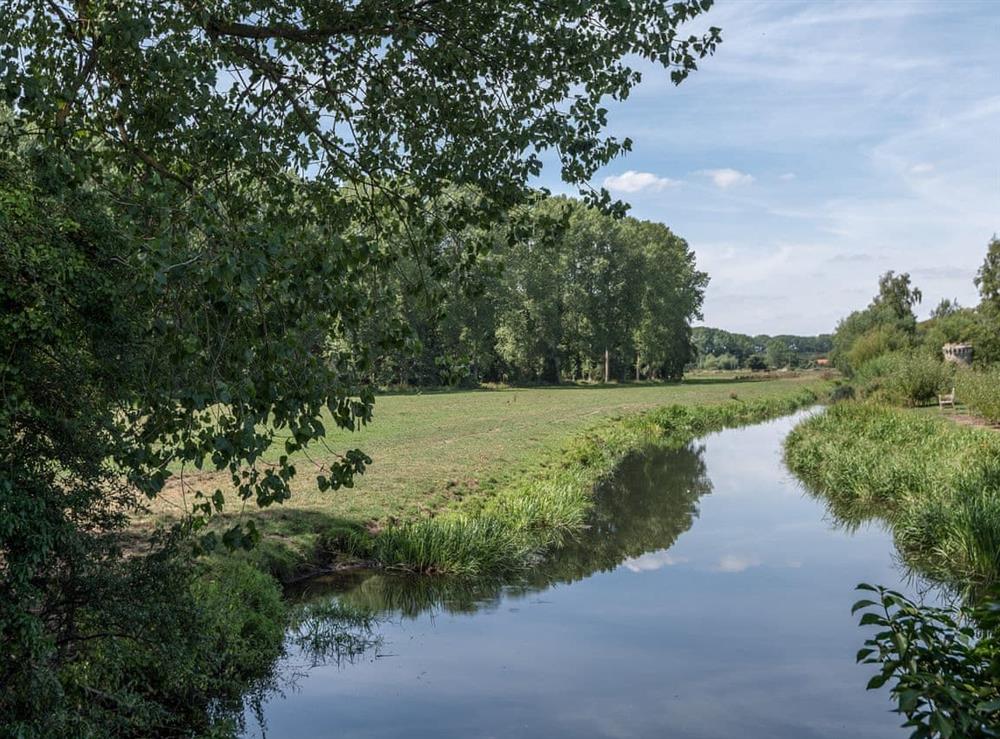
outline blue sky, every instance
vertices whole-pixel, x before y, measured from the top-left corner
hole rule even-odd
[[[925,295],[919,313],[924,317],[942,297],[956,297],[967,306],[978,302],[972,280],[991,236],[1000,229],[1000,0],[940,0],[936,2],[761,2],[721,0],[704,20],[723,29],[724,44],[684,84],[675,88],[661,69],[645,66],[644,82],[625,103],[611,107],[611,133],[633,138],[633,152],[601,170],[593,180],[632,205],[632,216],[663,222],[689,241],[712,280],[706,296],[705,324],[748,333],[813,333],[831,330],[840,317],[870,301],[880,274],[888,269],[908,271]]]

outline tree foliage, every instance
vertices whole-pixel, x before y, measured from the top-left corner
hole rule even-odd
[[[906,349],[915,343],[917,325],[914,307],[923,299],[920,290],[911,285],[910,274],[888,271],[879,278],[879,291],[866,309],[851,313],[838,324],[833,339],[832,360],[837,367],[849,375],[855,372],[866,362],[884,353]]]
[[[877,689],[892,681],[891,691],[913,739],[961,737],[965,739],[995,737],[1000,718],[1000,605],[994,597],[976,605],[959,608],[940,608],[918,605],[897,592],[861,583],[857,589],[874,595],[877,601],[866,597],[854,604],[853,612],[863,611],[859,624],[879,629],[858,653],[857,660],[862,663],[880,665],[880,670],[868,683],[868,689]]]
[[[606,98],[625,99],[641,77],[628,60],[652,59],[680,83],[717,46],[719,31],[685,38],[680,27],[709,9],[710,1],[450,3],[432,1],[185,0],[72,3],[58,0],[10,0],[0,14],[0,90],[11,110],[0,122],[0,232],[2,268],[0,466],[0,630],[5,719],[43,720],[42,702],[20,702],[44,682],[52,706],[66,706],[67,686],[104,691],[118,701],[128,683],[86,681],[101,674],[89,659],[110,659],[119,643],[101,629],[102,613],[126,614],[142,591],[122,570],[134,566],[141,582],[145,558],[123,561],[114,536],[137,506],[172,484],[187,494],[192,529],[220,509],[282,502],[297,471],[288,456],[324,437],[323,409],[345,430],[368,422],[373,404],[369,381],[377,358],[416,344],[411,321],[382,302],[438,304],[451,275],[467,275],[499,223],[511,219],[547,155],[594,202],[621,213],[606,194],[586,190],[591,173],[630,146],[606,134]],[[347,486],[369,461],[359,450],[345,450],[340,460],[317,472],[319,488]],[[189,473],[205,469],[229,472],[226,490],[200,490]],[[220,537],[232,547],[254,540],[254,529],[234,527]],[[387,275],[409,274],[406,290],[386,292]],[[287,451],[275,464],[263,464],[261,454],[277,442]],[[189,584],[182,578],[170,596],[182,600]],[[216,533],[202,534],[200,548],[217,545]],[[169,598],[150,598],[167,617]]]
[[[830,351],[832,346],[830,334],[822,334],[815,336],[782,335],[771,336],[765,335],[751,336],[708,327],[694,327],[693,332],[693,341],[697,349],[700,367],[708,369],[723,369],[750,368],[750,357],[757,355],[753,364],[759,365],[760,356],[764,356],[765,363],[772,368],[803,365]]]
[[[441,300],[431,303],[403,298],[412,269],[388,278],[380,286],[387,298],[377,320],[403,321],[420,343],[416,353],[389,352],[374,362],[373,383],[427,385],[500,381],[551,382],[584,378],[603,379],[604,352],[607,348],[613,377],[623,380],[633,376],[677,378],[691,357],[690,321],[698,317],[708,276],[697,270],[689,245],[661,224],[614,218],[573,198],[548,198],[520,208],[505,226],[461,237],[477,238],[486,245],[483,256],[466,269],[458,266],[448,274]],[[519,234],[513,239],[508,231],[516,219]]]

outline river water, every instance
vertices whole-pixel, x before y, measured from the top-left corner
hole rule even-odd
[[[866,692],[871,667],[855,665],[854,655],[866,635],[849,612],[861,580],[908,589],[904,572],[894,558],[891,537],[877,525],[849,530],[833,519],[821,501],[806,494],[782,465],[780,444],[802,414],[751,427],[712,434],[678,450],[654,449],[628,458],[614,479],[600,489],[591,529],[517,585],[368,574],[314,582],[308,595],[317,608],[344,606],[373,613],[376,621],[338,635],[345,624],[317,618],[291,635],[278,689],[246,716],[246,735],[274,737],[669,737],[673,739],[905,738],[886,691]]]

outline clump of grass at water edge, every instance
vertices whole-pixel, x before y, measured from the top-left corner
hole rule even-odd
[[[983,592],[1000,581],[1000,434],[990,430],[959,426],[946,420],[906,410],[871,404],[847,402],[830,407],[827,411],[804,421],[787,437],[785,449],[788,467],[815,492],[825,497],[836,516],[851,523],[881,518],[891,527],[899,551],[911,566],[933,579],[970,592]]]

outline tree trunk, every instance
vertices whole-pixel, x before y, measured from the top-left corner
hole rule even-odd
[[[605,362],[604,371],[604,384],[608,383],[610,378],[610,356],[609,351],[606,347],[604,355]]]
[[[637,354],[635,369],[635,378],[637,382],[641,380],[640,371],[640,358]]]
[[[543,375],[543,379],[546,383],[555,384],[559,384],[559,374],[558,361],[555,356],[547,356],[544,362]]]

